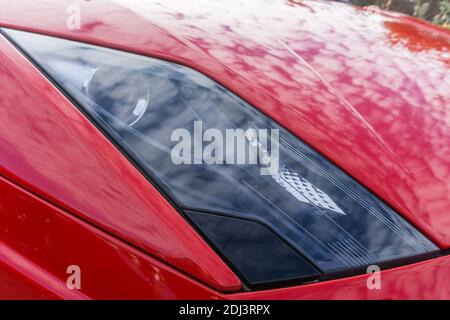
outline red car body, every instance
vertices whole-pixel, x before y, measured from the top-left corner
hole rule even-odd
[[[285,288],[245,292],[240,280],[203,239],[170,204],[88,119],[20,52],[4,37],[0,36],[0,226],[0,298],[114,299],[118,298],[165,299],[450,299],[450,222],[450,32],[406,16],[383,13],[376,17],[352,6],[316,1],[273,1],[256,9],[247,2],[204,2],[201,6],[131,2],[126,5],[105,1],[17,1],[0,3],[0,26],[84,42],[176,62],[198,70],[248,101],[312,146],[386,202],[440,247],[443,256],[382,271],[382,288],[370,291],[366,284],[368,274]],[[67,265],[81,266],[82,286],[78,291],[66,287]],[[77,4],[81,10],[81,29],[67,29],[67,7]]]

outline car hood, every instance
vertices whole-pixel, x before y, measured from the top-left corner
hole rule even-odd
[[[444,249],[450,246],[450,32],[402,15],[360,9],[332,2],[267,0],[263,1],[199,1],[194,4],[182,1],[149,2],[132,0],[100,1],[19,1],[9,4],[3,3],[0,12],[0,25],[87,42],[178,62],[196,69],[211,77],[248,101],[316,149],[384,200]],[[69,21],[78,13],[81,18],[80,28],[73,28]]]

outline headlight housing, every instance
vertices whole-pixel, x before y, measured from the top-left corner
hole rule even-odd
[[[251,288],[286,281],[312,281],[326,275],[332,275],[410,257],[417,257],[439,250],[436,246],[383,202],[310,147],[244,101],[214,81],[191,69],[177,64],[86,44],[19,31],[4,29],[7,35],[65,91],[77,101],[79,105],[145,172],[151,179],[175,204],[186,217],[210,242]],[[191,153],[180,154],[180,145],[185,138],[184,133],[193,136],[200,134],[204,142],[218,148],[199,146],[195,139],[191,144],[185,141]],[[244,150],[257,150],[259,162],[255,162],[250,153],[242,155],[233,153],[239,143],[244,144]],[[233,144],[218,139],[227,136],[227,130],[234,130]]]

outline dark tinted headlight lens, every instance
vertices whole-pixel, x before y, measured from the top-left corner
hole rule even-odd
[[[328,274],[423,254],[437,250],[436,246],[379,199],[315,151],[234,94],[205,76],[189,68],[172,63],[90,45],[7,29],[7,34],[66,91],[77,100],[83,109],[113,137],[179,207],[250,285],[254,285],[292,279],[313,279],[322,274]],[[244,155],[232,153],[240,143],[247,150],[257,150],[258,159],[270,160],[251,162],[251,151]],[[199,146],[195,136],[203,138]]]

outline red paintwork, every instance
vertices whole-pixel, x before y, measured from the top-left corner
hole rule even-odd
[[[2,3],[0,9],[0,25],[58,36],[172,60],[195,68],[222,83],[295,133],[381,197],[443,248],[450,248],[450,32],[408,18],[384,15],[378,19],[367,17],[363,11],[342,5],[310,1],[294,2],[275,1],[259,11],[245,3],[205,1],[202,6],[189,6],[179,0],[178,5],[145,3],[145,10],[130,4],[132,10],[103,1],[18,1]],[[134,297],[142,298],[449,298],[450,260],[448,256],[383,272],[383,290],[369,291],[362,276],[290,288],[242,294],[225,295],[214,291],[232,291],[240,288],[240,281],[172,207],[110,143],[19,53],[4,38],[0,39],[0,174],[13,183],[0,179],[0,261],[0,282],[6,286],[3,297],[23,297],[98,298]],[[80,292],[64,289],[65,266],[74,260],[80,261],[92,277]],[[81,6],[82,28],[75,31],[66,29],[67,5]],[[55,225],[46,226],[44,217]],[[161,273],[164,280],[153,278]]]
[[[3,218],[1,228],[0,261],[27,279],[31,279],[55,296],[68,299],[104,299],[133,298],[186,299],[190,298],[203,299],[216,297],[213,291],[191,280],[179,272],[91,226],[75,218],[63,211],[5,180],[0,177],[0,203]],[[66,288],[67,266],[77,264],[81,270],[81,290],[70,290]],[[0,298],[10,295],[8,291],[0,290]]]

